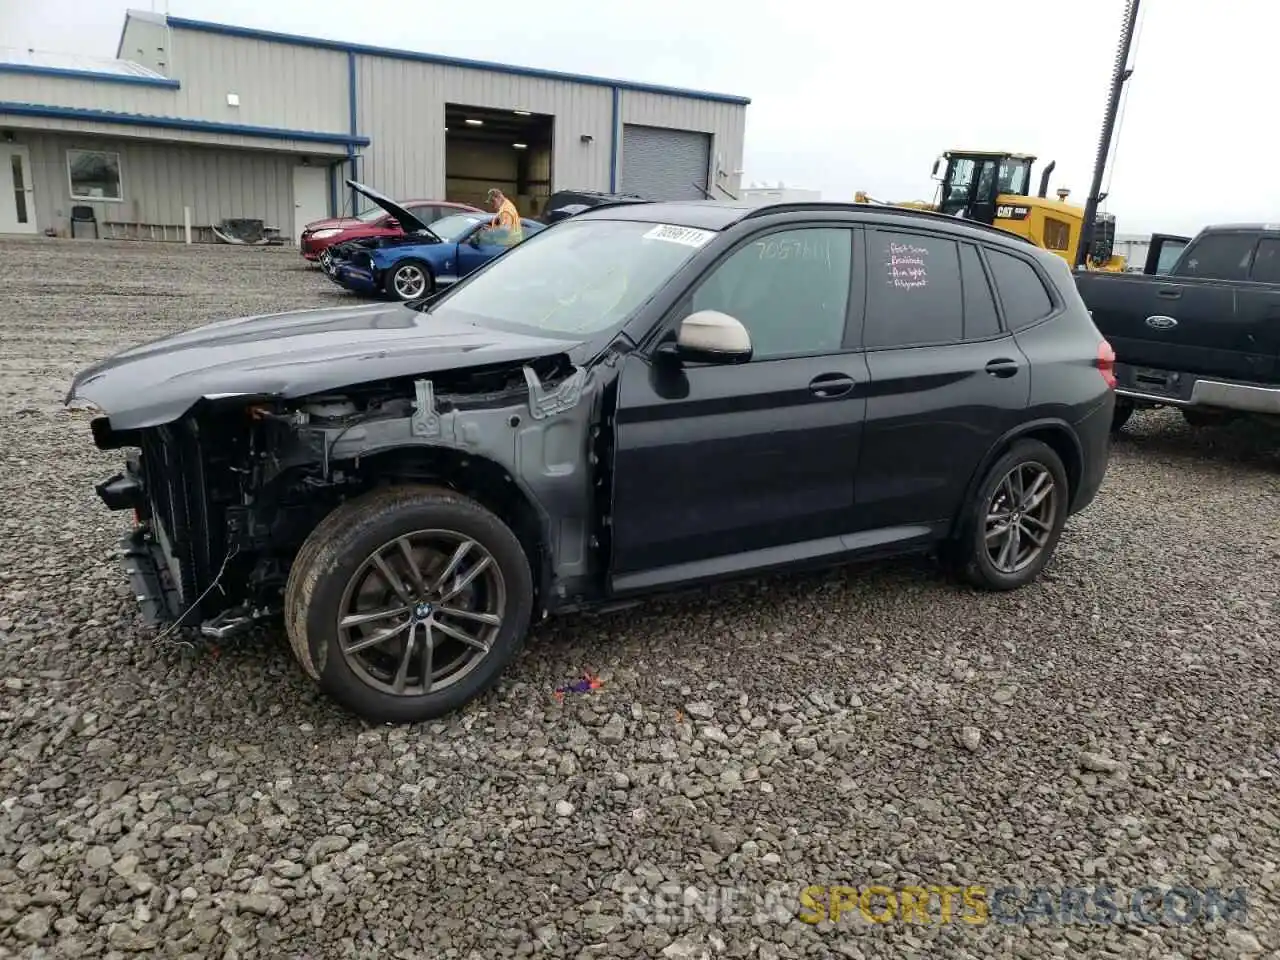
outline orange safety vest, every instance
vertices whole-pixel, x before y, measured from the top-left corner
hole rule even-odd
[[[512,239],[518,239],[521,233],[521,225],[519,212],[513,203],[505,198],[496,216],[498,227],[506,229],[510,231]]]

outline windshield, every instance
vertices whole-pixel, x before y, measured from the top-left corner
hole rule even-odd
[[[428,228],[443,240],[449,242],[455,241],[474,225],[486,219],[485,217],[471,214],[456,214],[443,217],[431,223]]]
[[[386,211],[380,207],[374,206],[358,214],[356,218],[364,222],[369,223],[373,222],[389,215]]]
[[[603,220],[567,220],[524,241],[499,257],[491,267],[470,278],[432,309],[479,323],[555,336],[588,337],[620,325],[645,303],[693,254],[715,236],[714,232],[652,223]]]

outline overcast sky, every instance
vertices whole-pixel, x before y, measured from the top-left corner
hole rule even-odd
[[[471,6],[413,0],[168,0],[173,15],[325,37],[749,96],[744,178],[821,189],[827,199],[850,199],[858,188],[886,201],[932,198],[930,166],[950,146],[1028,152],[1040,157],[1035,174],[1051,159],[1058,161],[1050,188],[1066,186],[1081,204],[1087,195],[1125,0],[1032,0],[994,5],[927,0],[692,3],[682,0],[602,3],[597,0],[490,0]],[[1276,37],[1280,35],[1280,4],[1259,0],[1145,0],[1107,204],[1122,232],[1193,231],[1208,221],[1280,219],[1280,180],[1271,168],[1280,136],[1274,117]],[[165,0],[0,0],[0,44],[113,56],[126,7],[165,10]]]

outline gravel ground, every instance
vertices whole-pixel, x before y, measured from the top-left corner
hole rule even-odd
[[[110,552],[126,521],[100,507],[91,485],[116,469],[118,455],[95,452],[84,420],[59,408],[75,370],[126,345],[216,318],[339,302],[345,296],[288,251],[37,240],[0,242],[7,275],[0,346],[0,957],[660,957],[1275,956],[1280,950],[1280,731],[1276,707],[1280,474],[1280,439],[1246,427],[1192,433],[1170,413],[1138,415],[1117,445],[1099,502],[1071,523],[1044,581],[1012,596],[979,595],[947,584],[921,562],[776,578],[542,627],[498,691],[448,721],[408,729],[365,727],[320,698],[291,659],[281,632],[272,630],[221,648],[160,643],[139,622]],[[1115,923],[968,923],[931,905],[928,922],[871,922],[856,908],[818,926],[788,918],[805,886],[983,886],[993,911],[996,887],[1094,888],[1106,883],[1127,894],[1144,886],[1245,889],[1247,919],[1184,922],[1186,902],[1152,926],[1126,908]],[[591,670],[601,688],[555,701],[553,690]]]

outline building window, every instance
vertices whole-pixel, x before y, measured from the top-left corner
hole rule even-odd
[[[67,150],[67,164],[71,199],[93,201],[119,201],[123,199],[120,169],[120,158],[117,152],[105,151]]]

